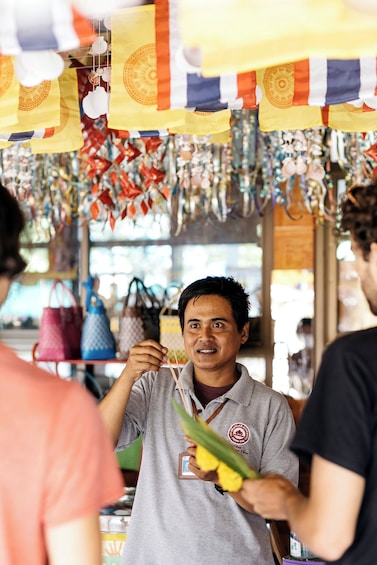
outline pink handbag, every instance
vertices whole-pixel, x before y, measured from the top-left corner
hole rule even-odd
[[[49,305],[43,309],[40,325],[39,336],[39,340],[36,349],[36,359],[40,361],[57,361],[79,359],[81,356],[81,336],[83,320],[83,314],[82,307],[78,305],[72,292],[61,280],[55,280],[52,286],[49,299]],[[58,307],[51,307],[53,296],[57,299]],[[69,307],[64,305],[64,297],[68,297],[70,303]],[[58,286],[63,291],[58,293]]]

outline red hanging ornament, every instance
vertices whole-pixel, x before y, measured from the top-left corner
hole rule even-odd
[[[161,171],[154,167],[149,168],[143,163],[140,168],[140,174],[142,175],[143,179],[143,184],[148,188],[152,183],[157,184],[161,182],[165,177],[165,173]]]
[[[127,151],[125,147],[121,141],[119,141],[114,143],[114,147],[118,150],[118,154],[113,161],[113,164],[119,165],[127,156]]]
[[[91,213],[94,220],[98,220],[97,219],[99,215],[99,207],[97,202],[95,201],[91,204],[90,209]]]
[[[117,175],[116,171],[111,171],[109,176],[110,178],[110,180],[113,186],[115,186],[117,181]]]
[[[106,206],[113,208],[115,207],[114,203],[110,195],[110,190],[108,189],[106,189],[102,191],[99,196],[99,200]]]
[[[128,215],[131,219],[135,216],[137,211],[136,208],[136,207],[133,202],[131,202],[128,207]]]
[[[109,217],[109,222],[111,230],[114,231],[116,220],[111,211]]]
[[[164,183],[162,190],[160,190],[160,194],[162,195],[165,200],[169,200],[168,199],[170,195],[170,192],[168,186],[165,184]]]
[[[122,192],[119,196],[122,198],[125,198],[133,200],[138,196],[143,193],[143,190],[133,182],[130,180],[126,171],[122,170],[120,174],[119,181],[122,188]]]
[[[363,152],[368,156],[375,162],[377,162],[377,142],[376,142],[366,150]]]
[[[130,143],[128,142],[127,146],[124,146],[124,148],[122,151],[127,159],[128,163],[132,161],[136,158],[141,155],[141,151],[136,147]]]
[[[112,162],[102,157],[88,157],[87,162],[89,166],[88,176],[91,180],[97,175],[101,175],[108,170],[111,166]]]
[[[162,138],[156,137],[152,137],[148,138],[142,138],[143,143],[144,141],[145,148],[148,153],[153,152],[155,152],[160,146],[163,142]]]
[[[143,200],[140,205],[141,211],[142,211],[144,216],[146,216],[148,212],[148,207],[147,203]]]

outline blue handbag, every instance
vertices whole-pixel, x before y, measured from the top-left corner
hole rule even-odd
[[[110,328],[110,323],[103,302],[98,295],[92,288],[92,280],[90,276],[88,283],[82,283],[87,288],[86,307],[86,313],[83,324],[81,342],[81,357],[85,360],[101,360],[114,359],[116,356],[116,342]]]

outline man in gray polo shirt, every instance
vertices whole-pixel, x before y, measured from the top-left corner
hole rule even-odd
[[[165,366],[167,349],[153,340],[146,340],[133,347],[121,375],[99,406],[117,449],[124,449],[141,434],[143,439],[142,460],[133,510],[121,564],[130,565],[274,565],[268,529],[262,518],[244,508],[240,493],[223,493],[216,483],[216,476],[205,475],[197,468],[194,455],[187,455],[188,444],[184,437],[179,418],[172,404],[172,399],[182,403],[180,392],[169,368]],[[179,372],[179,386],[192,413],[198,413],[214,430],[225,438],[261,473],[280,473],[296,484],[298,479],[298,460],[288,447],[294,433],[294,422],[289,406],[282,395],[251,378],[246,368],[235,361],[240,347],[248,338],[249,324],[248,320],[249,298],[243,287],[231,277],[208,277],[190,284],[182,293],[179,302],[179,314],[187,353],[190,360]]]

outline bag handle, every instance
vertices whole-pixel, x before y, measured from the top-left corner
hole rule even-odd
[[[177,299],[181,293],[183,286],[184,285],[177,285],[177,292],[172,296],[169,299],[162,309],[161,308],[160,316],[164,315],[166,313],[171,314],[172,306]]]
[[[53,295],[57,298],[59,308],[64,307],[64,295],[66,294],[70,299],[71,303],[73,307],[77,307],[77,302],[73,293],[64,282],[59,279],[53,280],[53,283],[50,292],[48,305],[51,306]],[[58,291],[58,285],[64,291],[60,298]]]
[[[142,280],[137,277],[134,277],[129,284],[127,297],[126,295],[123,307],[127,307],[131,296],[135,296],[136,301],[134,306],[145,307],[154,307],[161,308],[161,304],[151,289],[147,288]],[[135,287],[135,291],[133,293],[133,287]]]
[[[92,302],[92,298],[95,298],[97,305],[103,309],[105,312],[105,307],[103,302],[97,293],[93,290],[94,280],[92,276],[89,276],[87,281],[81,283],[86,289],[86,301],[85,308],[86,306],[86,311],[88,311]]]
[[[130,281],[128,288],[128,291],[126,297],[125,296],[124,306],[128,306],[129,301],[131,296],[135,296],[135,306],[141,305],[140,304],[140,294],[139,287],[140,283],[143,287],[143,283],[139,278],[135,277]]]

